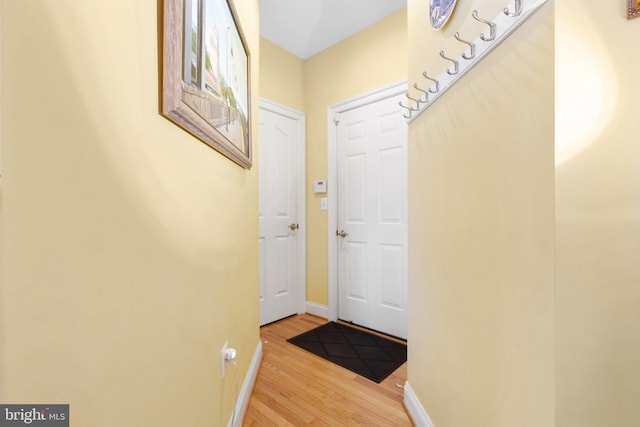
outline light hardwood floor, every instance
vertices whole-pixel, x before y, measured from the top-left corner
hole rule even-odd
[[[325,323],[325,319],[309,315],[297,315],[260,328],[263,344],[263,360],[242,426],[370,426],[399,427],[412,425],[402,403],[404,390],[395,384],[405,384],[407,371],[406,362],[379,385],[285,341],[290,338]]]

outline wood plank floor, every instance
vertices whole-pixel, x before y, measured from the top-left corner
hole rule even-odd
[[[404,390],[395,384],[405,384],[407,371],[406,363],[382,382],[377,384],[285,341],[290,338],[325,323],[325,319],[306,314],[291,317],[261,328],[261,338],[263,342],[263,360],[242,426],[385,426],[412,426],[410,420],[402,404]]]

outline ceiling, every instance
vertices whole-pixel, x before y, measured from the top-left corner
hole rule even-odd
[[[260,0],[260,35],[304,60],[345,39],[398,10],[406,6],[407,0]]]

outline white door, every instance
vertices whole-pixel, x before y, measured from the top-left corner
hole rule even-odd
[[[302,311],[301,302],[305,300],[304,241],[303,223],[304,213],[304,186],[300,184],[304,176],[304,115],[265,100],[261,100],[259,114],[259,235],[260,271],[260,324],[263,325]]]
[[[340,319],[403,338],[407,337],[407,303],[406,298],[407,244],[407,126],[398,102],[405,99],[400,94],[339,113],[337,127],[337,228],[336,232],[338,260],[338,315]]]

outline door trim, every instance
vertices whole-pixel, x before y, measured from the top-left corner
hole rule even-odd
[[[386,99],[407,92],[407,79],[371,91],[329,106],[327,111],[328,143],[328,236],[328,319],[334,321],[338,319],[338,257],[336,233],[337,227],[337,130],[336,121],[341,113]]]
[[[298,276],[297,280],[298,290],[298,297],[297,306],[298,314],[306,313],[306,202],[306,114],[263,97],[259,97],[259,109],[263,109],[282,116],[296,120],[298,124],[298,135],[299,139],[302,143],[298,152],[298,158],[296,162],[298,175],[298,220],[299,228],[297,231],[299,240],[297,257],[298,267]]]

